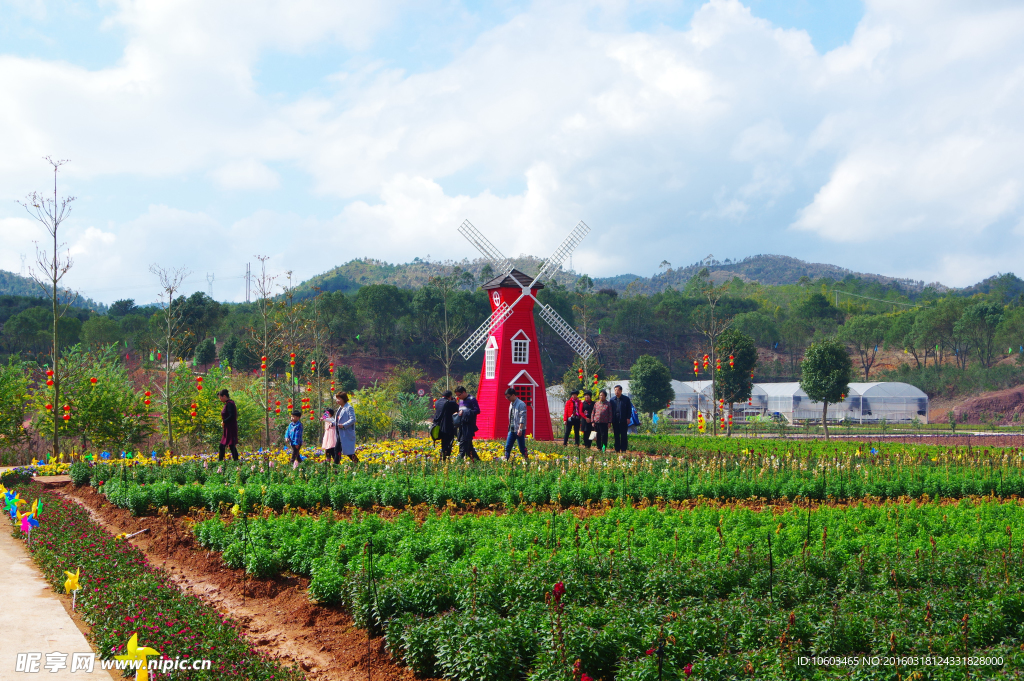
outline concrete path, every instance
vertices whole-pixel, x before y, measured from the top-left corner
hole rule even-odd
[[[80,670],[72,673],[73,653],[94,653],[91,646],[62,603],[62,597],[54,593],[31,558],[23,542],[10,536],[13,526],[7,518],[0,518],[0,632],[0,679],[37,679],[51,681],[73,681],[77,679],[99,679],[109,681],[114,678],[111,672],[102,670],[96,656],[92,673]],[[29,671],[17,671],[19,653],[39,653],[37,671],[31,672],[32,661],[24,657],[22,664],[29,666]],[[46,665],[51,661],[67,665],[62,669],[51,670]],[[66,657],[56,656],[46,657],[51,653],[64,653]]]

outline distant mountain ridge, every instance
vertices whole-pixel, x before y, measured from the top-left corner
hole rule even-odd
[[[923,281],[855,271],[829,264],[808,262],[785,255],[755,255],[739,260],[718,261],[711,256],[693,264],[677,268],[668,267],[665,271],[646,277],[630,273],[607,277],[592,277],[596,288],[625,292],[630,285],[635,292],[656,293],[671,287],[681,289],[694,274],[707,267],[713,281],[720,282],[737,277],[745,281],[771,285],[796,284],[805,276],[813,280],[828,278],[838,281],[851,277],[899,287],[910,293],[918,293],[930,286],[941,292],[949,289],[938,283],[927,284]],[[314,290],[354,292],[362,286],[373,284],[390,284],[404,288],[417,288],[426,284],[432,276],[446,274],[456,266],[472,274],[479,282],[482,268],[487,263],[482,259],[455,261],[429,261],[416,258],[412,263],[394,264],[368,258],[353,260],[303,282],[298,288],[299,293],[310,293]],[[510,259],[516,268],[530,275],[538,273],[544,260],[533,256],[523,255]],[[553,279],[570,288],[581,274],[559,267]]]
[[[664,290],[670,286],[677,289],[685,286],[688,280],[704,268],[708,269],[711,279],[719,283],[737,277],[744,281],[770,285],[798,284],[803,277],[813,280],[828,278],[837,281],[850,277],[901,288],[908,293],[919,293],[929,286],[940,292],[950,289],[938,282],[927,284],[923,281],[855,271],[830,264],[807,262],[790,256],[780,255],[756,255],[737,260],[718,261],[711,255],[701,261],[679,268],[673,268],[669,265],[665,271],[650,277],[636,277],[635,290],[651,293]],[[621,275],[610,280],[616,282],[610,286],[617,289],[616,284],[621,285]],[[595,279],[595,283],[606,281]]]
[[[5,270],[0,270],[0,295],[11,295],[35,298],[45,298],[44,294],[34,280]],[[88,309],[103,313],[107,310],[106,306],[80,294],[73,306],[84,309]]]

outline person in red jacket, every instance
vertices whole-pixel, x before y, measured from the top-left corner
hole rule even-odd
[[[573,393],[565,403],[563,418],[565,425],[565,429],[563,441],[563,446],[567,446],[569,437],[570,431],[574,429],[575,437],[575,445],[578,447],[580,443],[580,428],[582,420],[582,405],[577,393]]]

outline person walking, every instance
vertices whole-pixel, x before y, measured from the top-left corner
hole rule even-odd
[[[509,461],[511,457],[511,451],[514,442],[518,442],[518,448],[525,461],[529,461],[526,450],[525,431],[527,408],[525,402],[518,398],[513,388],[509,387],[505,392],[505,396],[510,404],[509,413],[509,429],[505,446],[504,460]]]
[[[433,419],[433,424],[439,427],[441,444],[441,461],[447,461],[451,454],[453,442],[456,434],[456,429],[452,418],[459,409],[457,402],[452,399],[452,393],[449,389],[442,393],[442,397],[435,402],[435,413]]]
[[[577,393],[573,393],[565,403],[564,408],[563,419],[565,426],[563,441],[563,446],[567,446],[570,433],[573,430],[575,445],[578,447],[580,443],[580,428],[582,419],[581,402]]]
[[[459,447],[459,459],[463,460],[468,456],[471,460],[480,461],[473,442],[474,435],[477,430],[476,419],[481,412],[479,404],[476,398],[468,392],[464,386],[458,386],[455,391],[455,395],[460,402],[459,413],[458,439]]]
[[[599,451],[604,451],[607,446],[608,440],[608,426],[612,418],[610,405],[607,398],[607,391],[603,389],[599,391],[599,398],[594,404],[591,420],[594,428],[597,434],[596,439],[596,446]]]
[[[224,405],[222,409],[222,437],[219,448],[219,460],[224,461],[226,449],[230,448],[231,454],[234,461],[239,461],[239,455],[237,450],[238,436],[238,426],[237,419],[238,413],[236,405],[230,398],[228,389],[223,389],[218,392],[218,397]]]
[[[345,392],[340,392],[335,395],[335,400],[338,406],[335,416],[335,426],[337,430],[337,438],[338,446],[334,454],[335,463],[340,463],[340,454],[345,454],[352,461],[358,464],[359,460],[355,452],[356,440],[355,430],[356,418],[353,408],[349,401],[349,395]]]
[[[633,406],[629,397],[623,394],[621,385],[615,385],[614,391],[615,396],[609,401],[612,416],[611,420],[614,437],[614,448],[616,452],[624,452],[628,450],[628,429],[632,418]]]
[[[591,445],[591,435],[593,431],[593,425],[592,420],[595,402],[592,399],[592,392],[588,389],[584,394],[580,407],[581,415],[582,436],[585,447],[589,449]]]
[[[291,460],[293,469],[297,469],[301,460],[300,451],[303,437],[302,412],[299,410],[292,410],[290,417],[290,423],[286,429],[284,438],[286,443],[291,449]]]

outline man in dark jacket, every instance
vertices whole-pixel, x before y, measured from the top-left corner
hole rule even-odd
[[[609,400],[612,418],[612,426],[614,434],[614,448],[616,452],[624,452],[628,450],[628,428],[631,420],[633,407],[630,398],[623,394],[621,385],[615,385],[614,390],[614,397]]]
[[[459,409],[457,401],[453,400],[451,390],[446,390],[440,399],[436,401],[433,423],[439,427],[441,438],[441,460],[445,461],[450,457],[453,443],[456,434],[456,430],[453,421],[453,416]]]
[[[458,440],[460,448],[459,460],[463,460],[467,456],[472,460],[479,461],[480,459],[473,444],[474,435],[477,430],[476,419],[481,410],[477,399],[468,392],[464,386],[458,386],[455,391],[455,398],[462,402],[459,408],[460,422],[458,429]]]

